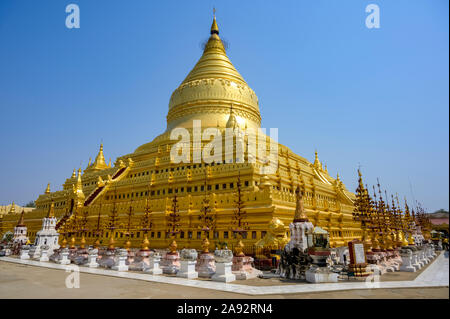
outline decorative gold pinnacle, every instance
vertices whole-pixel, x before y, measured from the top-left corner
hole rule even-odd
[[[149,242],[147,234],[144,234],[144,238],[141,245],[141,249],[145,251],[149,250],[149,248],[150,242]]]
[[[76,248],[75,243],[76,245],[76,240],[74,234],[71,239],[71,242],[70,249],[74,249]]]
[[[241,239],[239,239],[235,247],[235,256],[240,257],[246,256],[245,255],[243,251],[244,245]]]
[[[54,203],[52,200],[47,216],[45,217],[49,218],[53,218],[55,217],[54,212]]]
[[[171,254],[175,254],[177,249],[177,244],[175,240],[175,239],[173,240],[172,241],[169,246],[169,250]]]
[[[216,11],[214,7],[213,12],[213,22],[211,28],[211,34],[216,34],[218,35],[219,34],[219,30],[216,20],[215,13]]]
[[[305,212],[304,207],[303,200],[303,196],[301,191],[299,187],[297,187],[295,192],[296,196],[296,205],[294,217],[294,223],[297,222],[303,222],[308,221],[308,218]]]
[[[83,232],[82,237],[80,243],[80,248],[83,249],[85,248],[86,240]]]
[[[114,247],[115,243],[113,234],[112,232],[111,235],[109,242],[108,247],[109,250],[113,250],[115,249],[115,245]]]
[[[202,242],[202,253],[209,253],[209,247],[210,243],[208,239],[206,238],[204,238]]]
[[[65,235],[62,242],[61,248],[63,248],[63,249],[67,247],[67,241]]]

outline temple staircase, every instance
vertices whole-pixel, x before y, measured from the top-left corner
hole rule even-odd
[[[63,215],[57,222],[55,228],[55,230],[57,230],[71,217],[73,212],[71,212],[71,213]]]
[[[72,216],[73,212],[74,205],[74,201],[72,199],[69,212],[63,215],[57,222],[55,226],[55,230],[57,230]]]
[[[109,189],[110,185],[120,180],[127,175],[127,173],[131,167],[132,166],[126,166],[118,169],[115,174],[111,178],[106,181],[102,183],[99,183],[96,188],[92,191],[86,199],[84,203],[85,207],[90,205],[98,198]]]

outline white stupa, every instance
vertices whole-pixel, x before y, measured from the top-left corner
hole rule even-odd
[[[57,220],[54,214],[54,203],[52,202],[47,215],[43,220],[42,229],[37,232],[35,240],[36,252],[40,251],[43,245],[49,247],[48,252],[50,256],[54,250],[59,248],[58,240],[59,238],[59,234],[55,228]]]
[[[24,223],[24,215],[25,211],[23,210],[17,224],[14,228],[14,233],[12,241],[13,242],[13,246],[21,246],[27,244],[28,240],[29,240],[27,236],[27,228]]]

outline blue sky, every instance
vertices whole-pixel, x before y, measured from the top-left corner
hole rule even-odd
[[[279,127],[279,141],[300,155],[313,161],[315,148],[332,176],[339,174],[349,190],[354,191],[357,181],[356,170],[360,164],[366,183],[373,184],[378,176],[383,188],[407,197],[411,204],[414,197],[431,211],[449,207],[449,84],[448,1],[316,1],[155,1],[69,0],[47,1],[1,0],[0,5],[0,150],[0,206],[15,200],[18,205],[36,199],[50,181],[53,190],[59,189],[74,168],[85,167],[90,156],[95,157],[101,139],[104,144],[105,156],[112,159],[131,152],[164,131],[170,95],[181,82],[201,55],[201,44],[208,36],[212,18],[212,7],[216,7],[221,36],[230,43],[228,54],[232,62],[258,96],[263,119],[262,127]],[[71,3],[79,4],[81,13],[81,29],[67,29],[65,7]],[[370,2],[380,6],[380,29],[367,29],[365,8]]]

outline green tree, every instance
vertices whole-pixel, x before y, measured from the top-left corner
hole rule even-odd
[[[31,201],[27,203],[24,207],[30,207],[35,208],[36,206],[34,201]]]

